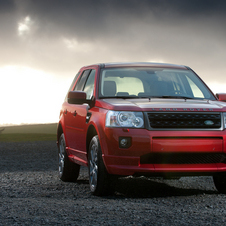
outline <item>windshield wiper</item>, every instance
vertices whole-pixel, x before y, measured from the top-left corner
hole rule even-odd
[[[104,96],[100,97],[100,99],[115,99],[113,98],[120,99],[135,99],[140,97],[134,96],[109,96],[111,97],[106,96],[102,97]]]
[[[186,96],[174,96],[164,95],[162,96],[111,96],[107,97],[109,96],[100,97],[100,99],[135,99],[146,98],[150,99],[155,98],[176,99],[194,99],[194,98]]]
[[[186,96],[174,96],[165,95],[161,96],[152,96],[148,98],[165,98],[168,99],[166,98],[171,99],[194,99],[194,98]]]

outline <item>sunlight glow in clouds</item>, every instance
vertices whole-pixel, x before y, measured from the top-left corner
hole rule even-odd
[[[68,49],[73,50],[79,52],[84,52],[86,53],[93,50],[94,48],[94,47],[91,43],[85,42],[79,42],[75,39],[72,39],[64,38],[62,40],[65,45]]]
[[[25,17],[22,21],[18,23],[18,32],[19,36],[22,36],[28,34],[30,30],[32,23],[32,22],[29,16]]]
[[[19,66],[6,66],[1,68],[0,69],[0,81],[1,79],[0,88],[0,104],[1,108],[0,115],[0,125],[14,124],[43,123],[53,123],[58,121],[60,109],[68,89],[73,79],[73,75],[69,79],[55,74],[49,74],[43,71],[37,70],[31,68]],[[212,82],[208,84],[214,93],[225,92],[225,84],[221,84]]]
[[[0,97],[1,95],[0,104],[1,108],[0,115],[0,125],[7,124],[41,123],[49,123],[58,121],[59,114],[61,106],[69,86],[73,78],[69,79],[58,78],[54,75],[45,73],[45,72],[25,67],[13,66],[7,66],[0,69],[0,78],[2,82],[0,84]]]

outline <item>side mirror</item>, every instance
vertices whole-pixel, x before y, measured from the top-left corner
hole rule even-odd
[[[216,94],[216,95],[219,101],[225,101],[226,103],[226,93],[220,93]]]
[[[70,91],[68,94],[68,103],[71,104],[82,104],[87,102],[86,99],[86,93],[82,91]]]

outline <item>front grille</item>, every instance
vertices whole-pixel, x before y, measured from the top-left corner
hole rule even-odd
[[[140,157],[140,164],[201,164],[226,163],[226,156],[225,154],[217,153],[149,153],[151,154],[147,154]]]
[[[193,129],[191,128],[198,129],[214,129],[221,128],[221,114],[219,113],[213,113],[209,114],[205,113],[159,113],[155,112],[157,113],[148,113],[148,117],[151,128],[164,128],[175,129],[179,128],[184,129]]]

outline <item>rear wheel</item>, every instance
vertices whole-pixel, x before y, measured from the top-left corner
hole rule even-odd
[[[226,194],[226,175],[215,175],[217,176],[213,176],[213,180],[216,188],[220,193]]]
[[[112,175],[108,174],[108,173],[103,162],[101,149],[98,136],[97,135],[92,138],[92,139],[89,146],[88,161],[89,175],[89,179],[90,189],[93,194],[99,196],[108,195],[114,193],[115,181],[116,178]]]
[[[59,177],[62,181],[69,182],[75,182],[77,179],[79,175],[80,167],[80,165],[74,163],[69,160],[66,150],[66,147],[64,134],[61,134],[59,141],[58,152],[58,161]]]

